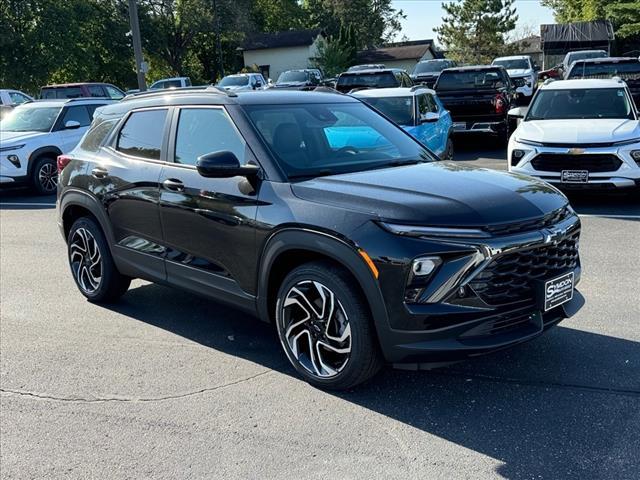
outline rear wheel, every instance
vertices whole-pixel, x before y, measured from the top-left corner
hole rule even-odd
[[[451,137],[448,137],[445,150],[443,153],[442,158],[444,160],[453,160],[454,156],[454,148],[453,141]]]
[[[55,158],[44,156],[36,159],[32,168],[30,181],[33,188],[38,195],[51,195],[56,193],[58,178],[57,166]]]
[[[294,367],[309,383],[322,388],[339,390],[351,388],[371,378],[380,369],[382,362],[369,311],[361,294],[353,285],[353,279],[344,271],[331,263],[322,261],[305,264],[289,273],[279,289],[276,307],[276,321],[279,338],[287,356]]]
[[[75,281],[81,293],[92,302],[107,302],[115,300],[125,293],[129,287],[131,279],[120,274],[115,265],[102,230],[92,218],[82,217],[75,222],[71,228],[67,239],[69,264]]]

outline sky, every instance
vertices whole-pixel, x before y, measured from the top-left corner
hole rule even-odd
[[[402,31],[395,40],[399,40],[404,34],[411,40],[433,39],[437,41],[433,28],[440,25],[444,11],[441,7],[443,0],[392,0],[394,8],[403,10],[407,17],[402,23]],[[539,24],[545,24],[554,23],[552,10],[541,5],[539,0],[516,0],[515,4],[519,18],[517,30],[526,27],[533,27],[535,31],[539,33]]]

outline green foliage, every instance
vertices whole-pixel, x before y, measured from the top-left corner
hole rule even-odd
[[[478,64],[488,63],[497,56],[509,53],[509,49],[506,44],[507,34],[515,28],[518,18],[514,5],[514,0],[464,0],[460,2],[443,3],[443,7],[446,13],[441,26],[435,29],[438,36],[438,40],[448,52],[448,56],[460,62]]]
[[[333,77],[342,72],[353,63],[350,55],[349,48],[343,44],[334,37],[329,38],[318,41],[318,52],[316,58],[313,59],[314,66],[323,70],[326,77]]]
[[[634,37],[638,37],[636,45],[640,45],[640,1],[624,1],[607,5],[606,10],[607,17],[611,19],[613,23],[617,28],[615,33],[620,37],[625,38]]]
[[[635,36],[640,36],[640,1],[636,0],[542,0],[542,4],[553,9],[556,22],[565,23],[583,21],[591,21],[606,18],[610,20],[615,28],[616,36],[623,38],[627,38]]]

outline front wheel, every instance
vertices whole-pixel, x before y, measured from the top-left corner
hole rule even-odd
[[[36,193],[40,195],[51,195],[55,193],[57,188],[58,176],[56,160],[50,157],[40,157],[35,162],[31,171],[31,184]]]
[[[82,294],[92,302],[107,302],[115,300],[125,293],[130,285],[131,279],[120,274],[115,265],[102,230],[92,218],[84,217],[79,219],[72,225],[67,239],[69,264],[76,284]]]
[[[373,377],[381,367],[382,361],[369,310],[361,294],[353,285],[353,280],[345,271],[331,263],[319,261],[302,265],[289,273],[279,289],[276,307],[276,321],[279,338],[287,356],[293,366],[309,383],[322,388],[340,390],[351,388]]]

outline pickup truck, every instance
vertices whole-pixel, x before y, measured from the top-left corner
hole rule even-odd
[[[506,70],[500,66],[470,66],[445,69],[441,73],[434,88],[441,101],[452,116],[454,133],[483,133],[495,135],[501,140],[506,142],[509,133],[507,112],[517,102],[517,94],[514,86],[510,79]]]

